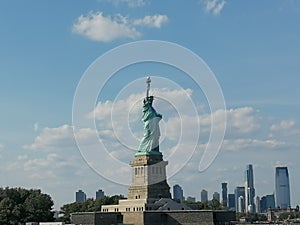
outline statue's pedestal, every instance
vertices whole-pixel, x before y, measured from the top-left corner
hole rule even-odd
[[[163,160],[163,155],[159,152],[154,152],[151,154],[136,153],[134,161],[130,162],[132,169],[132,182],[129,188],[128,199],[124,200],[119,200],[119,205],[104,205],[100,208],[102,212],[135,212],[161,209],[162,210],[174,208],[179,209],[188,209],[188,207],[184,206],[175,202],[171,200],[170,188],[166,180],[166,167],[168,162]]]
[[[171,198],[170,188],[166,180],[166,167],[168,162],[163,160],[162,154],[159,152],[156,154],[135,154],[135,160],[130,163],[132,167],[132,181],[131,185],[129,189],[128,199],[146,199],[151,200],[149,199],[157,200],[161,198]]]

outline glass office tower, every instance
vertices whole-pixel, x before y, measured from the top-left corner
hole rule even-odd
[[[245,179],[245,211],[248,212],[252,213],[255,212],[255,208],[254,199],[255,195],[254,180],[253,171],[253,167],[250,163],[246,168]]]
[[[227,193],[227,183],[223,182],[225,183],[220,184],[222,185],[222,203],[223,207],[225,207],[226,209],[227,205],[227,200],[228,202],[227,198],[228,194]]]
[[[286,209],[290,207],[290,194],[289,177],[288,168],[286,167],[276,167],[275,178],[275,188],[276,206],[282,209]]]
[[[183,195],[183,191],[182,187],[177,184],[176,183],[173,187],[173,199],[178,202],[182,202],[184,199]]]

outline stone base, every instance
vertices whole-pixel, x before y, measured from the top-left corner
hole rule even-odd
[[[128,199],[138,199],[142,198],[151,199],[170,198],[171,198],[170,188],[166,181],[163,181],[158,183],[146,186],[135,186],[131,185],[129,188]]]
[[[166,167],[168,162],[163,160],[162,154],[153,155],[149,155],[145,154],[143,155],[136,155],[135,160],[130,163],[132,167],[132,180],[131,185],[129,188],[128,199],[150,199],[171,198],[170,188],[166,180]]]
[[[163,157],[162,154],[151,155],[145,154],[141,154],[143,155],[135,155],[135,157],[134,161],[130,162],[130,164],[132,167],[135,166],[148,165],[152,165],[160,162],[163,161]]]

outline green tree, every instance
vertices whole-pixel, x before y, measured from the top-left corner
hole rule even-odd
[[[214,210],[218,210],[222,209],[222,204],[216,199],[212,199],[209,205],[210,209]]]
[[[8,223],[15,224],[16,216],[13,215],[13,211],[15,207],[15,202],[11,199],[8,197],[6,197],[2,199],[0,203],[0,224],[4,224],[10,222]]]
[[[42,193],[40,190],[28,190],[21,188],[0,188],[0,224],[15,225],[31,221],[53,221],[53,213],[51,212],[53,204],[53,202],[50,196]]]
[[[184,201],[183,203],[190,207],[191,208],[195,210],[218,210],[222,209],[222,205],[218,200],[214,199],[210,200],[212,201],[206,202],[192,202]]]
[[[263,214],[253,213],[249,213],[245,215],[246,221],[250,222],[253,223],[251,222],[263,221],[267,221],[267,216]]]
[[[33,221],[45,222],[46,221],[53,221],[53,212],[51,212],[51,209],[53,205],[53,201],[52,201],[50,196],[45,194],[42,194],[40,190],[32,190],[31,193],[26,199],[24,203],[24,206],[26,210],[26,222]]]
[[[300,213],[298,212],[284,212],[279,215],[279,220],[282,221],[290,219],[300,218]]]

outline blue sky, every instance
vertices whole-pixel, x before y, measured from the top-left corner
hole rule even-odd
[[[214,73],[222,89],[227,107],[227,131],[221,152],[209,169],[202,173],[198,173],[197,168],[200,156],[196,156],[180,172],[169,179],[170,186],[178,182],[184,188],[185,194],[199,198],[201,189],[206,189],[212,194],[215,190],[220,192],[221,182],[228,181],[230,193],[236,185],[243,184],[246,163],[253,163],[258,196],[274,192],[274,165],[287,165],[290,171],[293,206],[300,203],[300,194],[296,191],[300,184],[296,177],[300,169],[298,161],[299,152],[300,118],[299,92],[300,50],[300,31],[298,21],[300,21],[300,3],[295,0],[257,0],[253,1],[227,0],[152,1],[148,0],[28,1],[0,1],[0,75],[1,123],[0,136],[1,186],[18,186],[40,188],[53,196],[56,208],[74,200],[75,190],[83,189],[90,197],[94,197],[94,192],[101,187],[107,194],[127,193],[127,187],[107,181],[93,171],[82,158],[73,138],[72,123],[72,104],[77,85],[89,65],[104,53],[120,45],[141,40],[159,40],[173,42],[189,49],[202,58]],[[145,63],[126,68],[117,73],[107,84],[99,98],[100,102],[110,101],[119,104],[118,94],[128,83],[136,81],[134,88],[126,88],[127,97],[131,95],[140,96],[144,89],[141,78],[149,73],[177,82],[182,89],[178,90],[166,83],[167,90],[160,89],[164,86],[153,78],[152,86],[159,88],[157,95],[169,96],[176,95],[178,102],[184,104],[187,90],[191,90],[191,95],[203,122],[208,117],[207,106],[203,94],[185,74],[169,66],[157,64]],[[172,108],[161,102],[156,107],[166,118],[161,128],[169,132],[161,145],[170,150],[176,134],[176,113],[172,112]],[[132,124],[137,144],[142,130],[142,124],[137,120],[139,111],[134,108]],[[113,150],[115,137],[106,132],[105,143]],[[102,116],[96,118],[98,129],[107,131],[103,124],[107,118]],[[125,164],[131,160],[133,153],[120,154],[127,157],[120,158]],[[187,123],[194,118],[182,109],[183,117]],[[98,103],[99,109],[111,111],[110,106]],[[199,145],[204,144],[207,137],[204,128],[203,141]],[[188,142],[184,142],[184,147],[188,148]],[[115,120],[122,118],[118,113]]]

